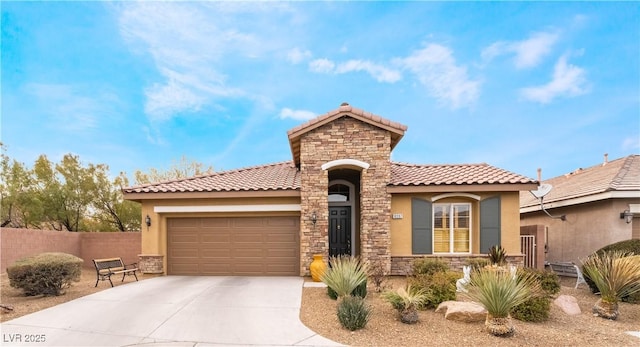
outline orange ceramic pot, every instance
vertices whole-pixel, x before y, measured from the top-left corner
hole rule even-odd
[[[314,259],[310,265],[310,269],[312,280],[316,282],[320,282],[321,281],[321,277],[324,273],[326,269],[326,265],[323,260],[323,256],[320,254],[315,254],[313,257]]]

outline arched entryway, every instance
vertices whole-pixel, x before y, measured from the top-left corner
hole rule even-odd
[[[328,232],[329,256],[348,255],[359,255],[360,242],[359,235],[359,229],[360,225],[359,218],[360,214],[359,210],[360,204],[360,171],[349,169],[336,168],[329,172],[328,197],[329,219]]]

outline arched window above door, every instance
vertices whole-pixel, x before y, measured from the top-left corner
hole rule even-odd
[[[333,184],[329,186],[328,193],[328,202],[351,202],[351,191],[350,187],[344,184],[336,183],[338,184]]]

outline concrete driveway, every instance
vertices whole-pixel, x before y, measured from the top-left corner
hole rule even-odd
[[[41,311],[6,322],[1,325],[2,346],[128,346],[132,345],[159,346],[219,346],[223,345],[244,346],[340,346],[334,342],[316,334],[299,321],[303,279],[296,277],[209,277],[165,276],[118,286]]]

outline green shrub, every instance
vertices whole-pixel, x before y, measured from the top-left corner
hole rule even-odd
[[[489,255],[489,260],[492,265],[496,265],[501,266],[506,264],[507,263],[506,258],[506,252],[502,246],[500,245],[493,245],[489,250],[488,257]]]
[[[30,296],[40,295],[51,296],[61,295],[64,289],[68,288],[72,281],[79,281],[80,277],[83,260],[70,254],[60,253],[42,253],[37,255],[21,259],[17,261],[12,265],[7,268],[7,272],[11,287],[22,289],[25,295]]]
[[[542,322],[547,320],[549,316],[550,308],[550,304],[551,300],[546,296],[533,296],[520,305],[515,306],[511,313],[511,316],[516,319],[523,321],[532,322]]]
[[[426,291],[421,288],[414,287],[411,285],[407,285],[406,288],[400,288],[395,291],[386,291],[381,294],[382,299],[390,303],[394,309],[398,310],[401,322],[407,324],[412,324],[417,323],[419,317],[417,313],[417,308],[424,306],[425,301],[428,299]]]
[[[413,261],[413,275],[431,275],[436,272],[444,272],[449,270],[449,264],[438,259],[428,258],[424,258]]]
[[[555,272],[544,270],[540,270],[532,268],[518,268],[518,275],[526,273],[534,277],[539,284],[541,288],[547,296],[550,296],[559,293],[561,288],[560,281],[558,276]]]
[[[471,266],[473,272],[474,271],[478,271],[486,266],[490,265],[491,264],[488,258],[471,258],[466,260],[466,265]]]
[[[324,283],[335,292],[338,297],[350,296],[353,291],[364,283],[364,295],[366,295],[367,265],[359,260],[358,258],[349,256],[339,256],[337,257],[331,257],[329,261],[330,266],[323,274],[321,277],[322,282]],[[362,289],[360,289],[359,294],[362,294]]]
[[[352,296],[357,296],[363,298],[365,298],[367,294],[367,281],[365,280],[366,281],[362,283],[357,287],[349,294]],[[331,288],[332,287],[327,286],[327,294],[331,299],[336,300],[337,300],[338,296],[337,292]]]
[[[598,254],[602,255],[606,252],[614,251],[618,251],[629,254],[634,255],[640,255],[640,239],[633,239],[629,240],[626,240],[607,245],[596,251],[591,256]],[[582,270],[585,280],[587,284],[593,293],[599,293],[598,289],[594,282],[591,279],[585,272],[584,266],[583,265]],[[624,301],[630,300],[626,296],[621,299]]]
[[[621,299],[621,301],[626,302],[632,304],[640,304],[640,292],[637,292],[627,296],[623,296]]]
[[[586,276],[589,276],[596,285],[600,293],[600,298],[596,303],[592,309],[595,314],[604,318],[615,320],[619,316],[618,307],[618,302],[623,298],[634,294],[640,292],[640,255],[632,255],[619,251],[608,251],[601,254],[595,254],[586,259],[583,263]]]
[[[371,307],[365,303],[363,298],[355,296],[345,296],[339,302],[337,310],[337,316],[342,326],[351,331],[354,331],[365,327],[371,316]]]
[[[445,271],[443,272],[435,272],[431,275],[425,274],[417,275],[409,278],[409,284],[412,286],[425,291],[427,297],[420,309],[431,308],[435,308],[442,302],[456,299],[456,281],[463,276],[461,273],[453,271]]]

